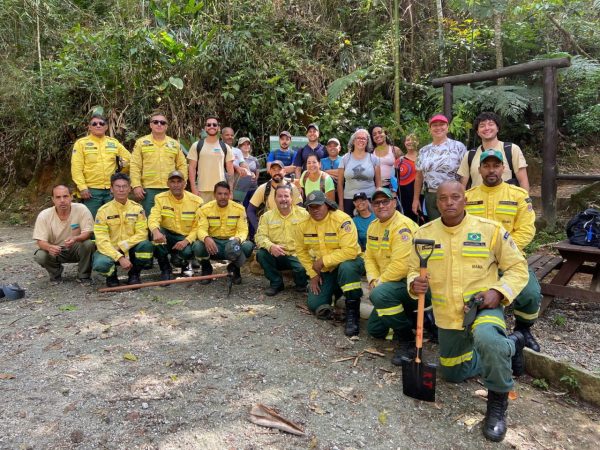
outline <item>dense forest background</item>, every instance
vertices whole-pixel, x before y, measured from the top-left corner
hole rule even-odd
[[[110,133],[131,149],[135,139],[147,131],[147,114],[158,107],[171,117],[170,133],[187,145],[200,133],[203,117],[216,112],[223,123],[254,139],[256,154],[267,150],[269,136],[284,128],[302,135],[306,124],[317,121],[324,137],[338,136],[344,143],[354,128],[379,123],[388,127],[397,142],[406,132],[418,132],[423,145],[427,140],[426,118],[441,109],[441,90],[430,87],[432,78],[512,65],[542,58],[572,55],[572,67],[559,70],[559,113],[561,140],[583,146],[597,141],[600,118],[600,0],[325,0],[319,1],[285,0],[3,0],[0,12],[0,205],[18,188],[28,187],[32,194],[42,185],[68,177],[70,149],[75,139],[84,134],[87,114],[100,107],[110,120]],[[539,147],[543,122],[540,73],[455,88],[455,115],[451,130],[455,136],[473,146],[472,120],[480,110],[494,110],[504,118],[503,136],[534,152]]]

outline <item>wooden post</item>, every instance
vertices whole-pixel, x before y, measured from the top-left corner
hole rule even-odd
[[[554,226],[556,222],[557,170],[557,146],[558,142],[557,111],[557,90],[556,67],[547,66],[543,68],[543,100],[544,116],[543,159],[541,192],[542,210],[542,216],[550,227]]]
[[[453,114],[453,85],[450,83],[444,83],[443,88],[443,108],[444,114],[451,123]]]

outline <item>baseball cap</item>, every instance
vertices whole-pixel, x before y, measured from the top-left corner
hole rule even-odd
[[[435,114],[429,121],[429,125],[430,125],[435,122],[442,122],[447,124],[449,123],[448,119],[445,115],[441,114]]]
[[[503,156],[501,152],[497,150],[491,149],[487,149],[489,150],[485,150],[481,153],[480,160],[480,164],[484,162],[484,160],[489,159],[487,158],[493,157],[497,159],[501,162],[503,162]]]
[[[175,178],[177,177],[183,180],[185,180],[185,178],[183,174],[179,171],[176,170],[169,173],[168,180],[172,179],[170,178]]]
[[[279,133],[279,137],[284,136],[286,136],[290,138],[291,139],[292,137],[289,131],[282,131]]]
[[[327,145],[328,144],[332,142],[336,143],[339,147],[341,145],[339,140],[336,138],[331,138],[327,141]]]
[[[378,194],[382,194],[383,195],[390,199],[394,198],[393,197],[393,195],[391,192],[388,188],[383,188],[383,187],[375,190],[371,197],[371,199],[374,199]]]
[[[305,207],[308,207],[312,205],[320,205],[327,204],[332,210],[337,210],[338,206],[335,202],[328,199],[325,194],[321,191],[312,191],[307,197],[304,203]]]
[[[277,165],[281,168],[283,168],[286,166],[279,160],[275,160],[271,162],[271,166],[276,165]]]
[[[353,195],[353,201],[360,200],[358,199],[366,200],[368,199],[367,194],[363,192],[359,192]]]
[[[241,137],[238,141],[237,146],[238,144],[238,147],[244,144],[245,143],[251,143],[251,140],[247,137]]]
[[[320,131],[318,125],[316,123],[313,123],[309,124],[306,128],[307,133],[309,129],[312,128],[316,129],[316,131]]]

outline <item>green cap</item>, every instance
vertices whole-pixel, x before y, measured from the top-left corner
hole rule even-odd
[[[497,159],[501,162],[503,162],[503,157],[501,152],[497,150],[491,149],[487,149],[489,150],[485,150],[481,153],[480,160],[480,164],[484,162],[487,158],[493,157]]]
[[[381,194],[385,196],[390,199],[394,198],[393,197],[393,195],[391,192],[388,188],[383,188],[383,187],[375,190],[371,197],[372,201],[378,194]]]

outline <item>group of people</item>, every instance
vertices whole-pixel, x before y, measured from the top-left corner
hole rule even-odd
[[[75,142],[72,158],[72,175],[83,204],[73,203],[70,187],[58,184],[51,193],[54,206],[39,213],[33,236],[39,246],[34,259],[48,271],[52,283],[62,282],[62,263],[78,262],[78,281],[90,283],[92,270],[105,275],[108,287],[119,285],[118,267],[128,272],[128,284],[140,284],[140,272],[158,261],[161,281],[174,278],[172,266],[184,268],[197,261],[204,276],[212,275],[211,259],[227,260],[234,283],[241,283],[241,267],[256,248],[256,258],[269,282],[264,294],[273,297],[285,289],[282,272],[290,269],[296,292],[307,293],[308,308],[320,319],[332,319],[336,300],[343,296],[346,307],[344,332],[348,336],[359,335],[363,277],[368,282],[368,294],[374,307],[367,324],[367,333],[378,339],[392,335],[397,348],[391,362],[400,366],[402,359],[415,357],[416,298],[423,293],[433,313],[429,328],[440,344],[440,372],[445,379],[456,382],[480,375],[489,391],[483,431],[488,440],[501,441],[506,433],[507,399],[514,377],[523,374],[522,348],[541,349],[530,329],[537,319],[541,295],[536,277],[529,271],[522,250],[535,237],[535,216],[529,196],[525,162],[519,147],[498,141],[499,119],[493,113],[481,113],[475,125],[483,146],[468,152],[463,144],[448,138],[448,118],[439,114],[428,121],[433,142],[417,152],[415,136],[406,138],[406,155],[391,143],[382,127],[355,130],[348,145],[348,153],[340,158],[340,141],[334,138],[320,145],[318,124],[307,126],[308,144],[296,152],[290,149],[291,134],[285,130],[279,134],[280,147],[266,158],[270,181],[258,185],[257,161],[250,158],[250,142],[245,137],[238,140],[239,154],[233,146],[233,129],[221,129],[216,116],[205,119],[206,137],[193,144],[186,158],[177,141],[165,135],[168,123],[163,113],[150,116],[151,134],[137,140],[132,155],[116,140],[106,136],[107,121],[98,115],[89,121],[89,135]],[[414,239],[434,239],[427,277],[421,277]],[[509,333],[504,318],[504,307],[514,304],[515,328]],[[463,324],[467,304],[479,308],[472,323]],[[248,189],[236,194],[236,182],[246,177]],[[418,219],[426,213],[430,221],[419,227]]]

